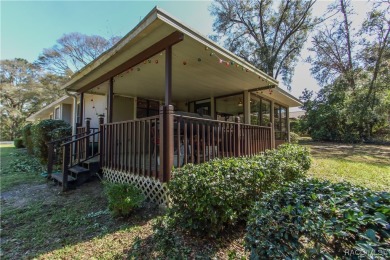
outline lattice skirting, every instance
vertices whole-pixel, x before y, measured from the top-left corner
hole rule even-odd
[[[107,168],[103,168],[104,177],[107,181],[117,183],[129,183],[134,185],[139,188],[150,201],[159,205],[166,206],[168,202],[167,190],[166,185],[158,180],[141,176],[136,175],[129,172],[124,172]]]

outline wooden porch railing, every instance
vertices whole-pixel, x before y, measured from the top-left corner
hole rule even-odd
[[[159,159],[158,155],[160,142],[158,130],[159,124],[159,116],[155,116],[142,119],[105,124],[100,126],[101,140],[104,140],[101,147],[101,156],[100,158],[101,166],[120,171],[128,171],[142,176],[149,177],[158,178],[159,172]]]
[[[128,172],[142,176],[159,179],[164,182],[169,180],[171,167],[180,167],[188,163],[202,163],[218,157],[251,156],[272,148],[272,127],[268,127],[248,125],[237,122],[227,122],[180,115],[176,115],[169,109],[162,109],[159,116],[127,121],[104,124],[100,125],[100,137],[103,141],[100,145],[100,158],[101,166],[119,171]],[[167,126],[171,126],[172,130],[166,130]]]

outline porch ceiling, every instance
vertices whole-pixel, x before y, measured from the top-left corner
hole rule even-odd
[[[158,41],[176,31],[184,33],[184,40],[176,44],[172,48],[172,102],[190,101],[231,94],[239,92],[272,86],[277,86],[278,82],[246,62],[185,26],[157,8],[156,8],[132,31],[116,46],[74,76],[65,86],[68,90],[77,91],[102,75],[114,69]],[[141,97],[164,101],[165,85],[165,52],[162,52],[114,77],[114,93],[118,95]],[[292,106],[299,105],[298,101],[291,96],[287,96],[282,101],[285,105]],[[104,82],[91,91],[95,92],[106,93],[108,84]],[[277,98],[278,91],[274,91],[273,97]]]

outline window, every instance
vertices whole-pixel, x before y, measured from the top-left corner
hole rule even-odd
[[[257,95],[253,94],[251,94],[250,106],[251,124],[254,125],[268,126],[271,121],[270,122],[271,106],[271,102]]]
[[[236,95],[216,98],[216,104],[215,102],[216,108],[217,120],[227,121],[234,122],[236,117],[240,117],[240,122],[244,123],[244,111],[243,98],[243,94],[238,94]]]
[[[159,101],[147,100],[148,99],[137,98],[137,118],[143,118],[152,116],[159,115],[159,105],[160,107]]]
[[[55,108],[54,117],[54,119],[61,119],[60,116],[60,107],[56,107],[58,108]]]
[[[277,104],[275,104],[274,107],[274,115],[275,135],[275,139],[280,140],[286,140],[287,138],[287,108]]]

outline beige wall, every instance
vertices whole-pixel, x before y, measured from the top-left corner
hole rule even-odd
[[[134,103],[135,102],[134,98],[128,97],[118,96],[114,96],[113,105],[113,122],[117,122],[122,121],[131,120],[135,118]]]
[[[84,113],[83,120],[85,120],[85,118],[91,118],[91,127],[96,128],[100,127],[99,126],[99,121],[97,113],[98,114],[104,114],[105,116],[105,121],[106,123],[107,111],[106,109],[107,105],[107,100],[106,96],[102,95],[90,94],[85,94],[84,97]],[[83,125],[85,125],[85,122],[82,122]]]

